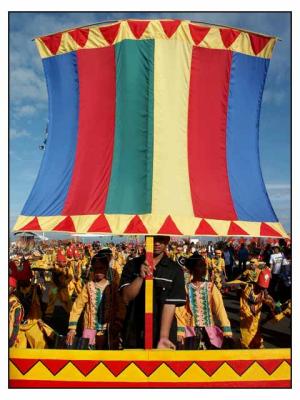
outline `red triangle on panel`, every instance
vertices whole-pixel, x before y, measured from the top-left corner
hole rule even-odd
[[[89,33],[89,29],[85,28],[81,28],[71,31],[68,32],[69,34],[80,47],[84,47],[88,39]]]
[[[240,33],[241,32],[233,29],[228,29],[220,28],[219,30],[223,43],[226,48],[230,47],[239,35]]]
[[[255,55],[259,54],[266,46],[267,44],[271,39],[270,37],[260,36],[262,35],[252,34],[248,33],[251,43],[253,51]]]
[[[19,230],[37,230],[41,231],[42,230],[41,228],[37,217],[34,217],[33,220],[32,220]]]
[[[65,360],[49,359],[43,359],[41,361],[46,368],[54,375],[55,375],[63,368],[68,364],[69,360]]]
[[[232,221],[230,224],[227,234],[228,235],[238,236],[243,235],[249,235],[249,233],[248,233],[244,230],[238,225],[234,222]]]
[[[202,219],[196,231],[195,230],[195,235],[217,235],[216,231],[211,227],[205,219]]]
[[[111,233],[111,229],[109,224],[105,216],[106,215],[100,214],[93,223],[88,230],[88,232],[107,232]]]
[[[141,219],[138,215],[135,215],[131,220],[128,225],[124,232],[128,234],[135,233],[147,234],[148,232],[144,224]]]
[[[137,39],[138,39],[142,36],[148,25],[150,21],[128,21],[129,26],[132,32]]]
[[[134,363],[148,378],[161,364],[162,366],[162,361],[152,361],[146,360],[148,361],[134,361]]]
[[[163,224],[157,233],[159,234],[174,235],[182,235],[182,233],[181,233],[172,219],[171,216],[168,216]]]
[[[59,33],[51,35],[42,37],[41,38],[41,39],[51,52],[51,53],[55,55],[57,52],[60,46],[62,35],[62,33]]]
[[[103,364],[108,368],[111,373],[116,377],[126,369],[131,363],[131,361],[102,361]]]
[[[264,236],[281,237],[283,236],[271,227],[265,223],[263,222],[261,223],[260,232],[260,236]]]
[[[171,38],[174,33],[175,33],[181,22],[180,20],[174,20],[170,21],[160,21],[160,23],[162,26],[165,33],[168,37],[169,38]]]
[[[268,360],[256,360],[257,363],[270,375],[281,365],[284,360],[280,359],[273,359],[275,360],[270,359]]]
[[[204,372],[210,376],[212,376],[219,368],[224,362],[225,361],[196,361],[196,363]]]
[[[245,373],[245,371],[255,362],[252,360],[230,360],[226,361],[229,366],[240,376]]]
[[[87,376],[100,362],[101,361],[95,360],[71,360],[71,362],[83,375]]]
[[[112,45],[116,38],[120,27],[120,23],[116,24],[111,26],[99,27],[99,29],[106,41],[111,45]]]
[[[12,358],[11,360],[12,362],[19,370],[23,375],[25,374],[40,360],[36,359],[26,359]]]
[[[76,231],[72,218],[69,216],[68,216],[63,220],[54,228],[53,227],[53,231],[63,231],[72,232],[76,232]]]
[[[189,27],[191,35],[195,44],[197,45],[202,41],[209,31],[211,29],[208,27],[204,27],[196,25],[189,24]]]
[[[179,378],[193,363],[193,361],[166,361],[165,364],[172,369],[172,370]]]

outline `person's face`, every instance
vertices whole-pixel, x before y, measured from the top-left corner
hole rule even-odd
[[[154,256],[157,256],[161,254],[166,251],[167,246],[168,242],[168,239],[165,237],[161,236],[157,236],[155,237],[154,238]]]
[[[205,249],[201,249],[200,251],[200,255],[204,257],[208,256],[207,255],[207,250]]]
[[[215,252],[216,258],[220,258],[221,256],[221,251],[217,251]]]
[[[254,261],[250,261],[250,267],[253,271],[256,267],[256,263]]]
[[[97,283],[98,282],[102,280],[106,277],[107,271],[107,265],[100,260],[98,258],[95,263],[93,267],[94,271],[94,279]]]
[[[279,253],[279,249],[276,247],[274,251],[275,251],[276,255],[277,254]]]

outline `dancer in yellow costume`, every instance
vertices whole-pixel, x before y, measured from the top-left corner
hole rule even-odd
[[[255,348],[264,348],[263,342],[263,338],[261,337],[259,324],[260,322],[262,306],[265,304],[270,308],[273,315],[275,307],[273,298],[268,294],[267,290],[270,280],[270,271],[268,268],[261,271],[256,283],[252,282],[247,283],[242,292],[240,299],[240,320],[241,342],[242,348],[254,349]]]
[[[218,250],[215,251],[215,258],[212,259],[212,267],[214,279],[214,283],[221,293],[223,292],[223,285],[225,281],[227,278],[225,268],[225,262],[223,258],[222,257],[222,251],[218,249]]]

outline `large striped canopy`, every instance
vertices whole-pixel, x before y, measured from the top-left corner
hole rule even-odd
[[[126,20],[74,29],[38,38],[36,43],[43,61],[49,96],[49,122],[47,146],[35,184],[15,226],[15,230],[76,232],[81,233],[140,234],[244,236],[286,236],[284,229],[278,221],[268,197],[260,167],[258,142],[260,109],[266,75],[276,38],[226,27],[213,26],[176,20]]]

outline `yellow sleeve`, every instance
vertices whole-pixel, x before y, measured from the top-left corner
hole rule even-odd
[[[214,285],[213,284],[212,293],[212,310],[214,314],[219,321],[221,325],[223,332],[224,336],[232,336],[231,326],[224,305],[222,296],[218,288]]]
[[[76,329],[78,321],[83,310],[85,306],[88,301],[88,296],[87,285],[85,285],[80,293],[77,297],[72,307],[69,320],[69,329]]]

